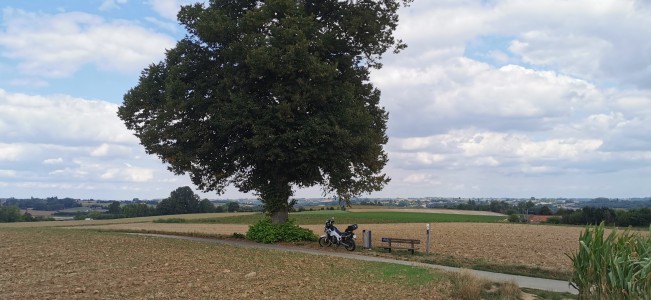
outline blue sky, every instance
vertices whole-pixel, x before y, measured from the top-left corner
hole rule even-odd
[[[415,197],[438,196],[469,197],[651,197],[651,74],[651,9],[646,1],[621,0],[527,1],[523,0],[487,1],[416,0],[411,7],[401,10],[400,26],[395,34],[410,46],[403,53],[385,55],[384,68],[372,73],[372,82],[382,90],[382,103],[390,113],[387,147],[390,161],[385,170],[393,181],[382,191],[369,195],[380,197]],[[69,1],[1,1],[0,9],[0,197],[43,197],[52,196],[103,199],[162,198],[179,186],[192,186],[187,176],[174,176],[154,157],[147,154],[115,114],[125,92],[136,84],[141,69],[164,58],[164,52],[185,34],[174,18],[181,5],[193,2],[174,0],[123,0]],[[322,194],[318,187],[295,191],[297,197],[318,197]],[[222,197],[249,197],[230,187]],[[217,199],[215,193],[200,195]]]

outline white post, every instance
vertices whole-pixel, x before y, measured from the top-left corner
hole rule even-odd
[[[430,224],[428,223],[426,227],[427,231],[426,251],[426,254],[429,255],[430,251]]]

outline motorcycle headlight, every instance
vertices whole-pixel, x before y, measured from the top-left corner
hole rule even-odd
[[[356,239],[358,237],[355,235],[353,235],[353,238]]]

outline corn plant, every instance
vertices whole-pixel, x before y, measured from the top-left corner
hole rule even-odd
[[[628,229],[621,234],[614,230],[605,238],[605,227],[603,223],[592,228],[588,227],[581,235],[579,239],[580,249],[574,254],[568,255],[572,261],[574,269],[570,284],[579,290],[579,299],[651,299],[651,238],[631,233]]]

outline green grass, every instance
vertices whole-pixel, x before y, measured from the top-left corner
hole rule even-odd
[[[432,272],[431,270],[423,268],[393,264],[379,263],[369,263],[361,270],[365,273],[373,274],[377,278],[384,281],[394,282],[398,280],[403,282],[403,284],[414,287],[424,285],[432,281],[440,281],[445,279],[444,275],[440,272]]]
[[[471,215],[449,214],[422,213],[406,212],[356,212],[334,211],[313,211],[311,212],[290,213],[289,218],[294,219],[296,224],[305,225],[309,225],[322,224],[328,217],[334,217],[338,224],[349,224],[358,223],[373,224],[396,223],[426,223],[449,222],[468,222],[489,223],[501,221],[505,218],[501,216],[489,216]],[[203,219],[187,220],[188,223],[208,223],[231,224],[252,224],[264,218],[264,214],[255,214],[251,215],[236,216],[223,218],[209,218]]]

